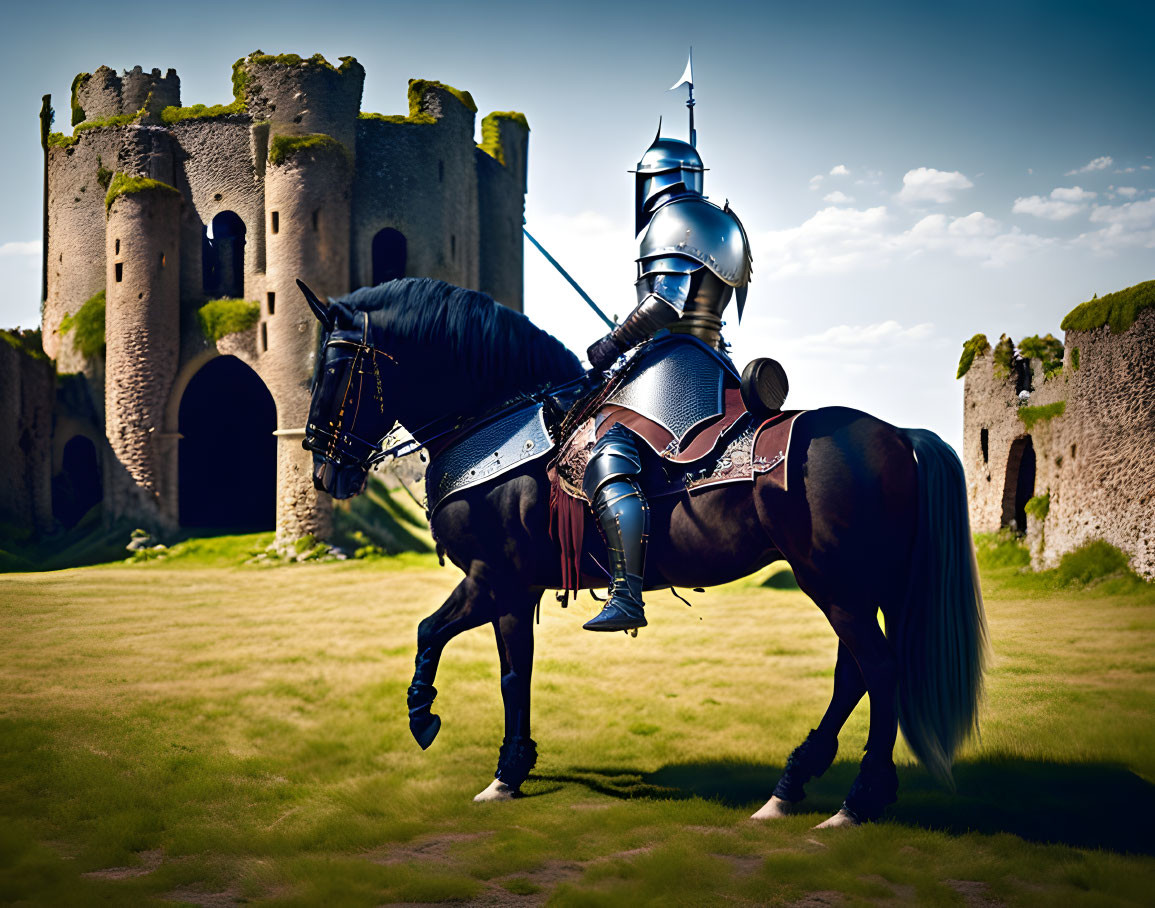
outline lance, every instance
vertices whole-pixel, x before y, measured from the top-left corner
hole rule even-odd
[[[523,232],[530,241],[542,254],[545,258],[565,279],[589,306],[611,330],[619,326],[605,314],[602,310],[566,270],[529,232],[523,225]]]
[[[684,84],[688,87],[688,99],[686,103],[689,114],[689,142],[692,147],[696,147],[696,132],[694,124],[694,108],[696,103],[693,94],[694,86],[692,68],[692,46],[689,53],[688,61],[682,77],[668,91],[674,91]]]

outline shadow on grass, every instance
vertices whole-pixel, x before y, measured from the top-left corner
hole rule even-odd
[[[955,764],[956,792],[943,789],[922,768],[900,767],[899,801],[886,812],[884,820],[955,834],[978,832],[986,834],[1009,833],[1033,842],[1054,843],[1126,853],[1155,854],[1155,836],[1150,819],[1155,813],[1155,787],[1122,765],[1105,763],[1070,764],[996,757]],[[631,770],[575,769],[569,774],[534,775],[535,781],[581,785],[596,793],[622,799],[678,799],[701,798],[752,811],[767,800],[783,768],[776,765],[721,761],[717,762],[669,765],[649,774]],[[838,809],[857,772],[857,764],[839,761],[822,778],[809,783],[805,810],[828,816]]]

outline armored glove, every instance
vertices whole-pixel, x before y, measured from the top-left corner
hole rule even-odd
[[[589,347],[587,351],[587,358],[593,367],[601,372],[608,369],[625,350],[615,339],[612,334],[608,334]]]

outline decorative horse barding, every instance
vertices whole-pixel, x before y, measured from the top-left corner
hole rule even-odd
[[[859,411],[836,407],[804,412],[795,420],[783,483],[762,476],[654,500],[646,588],[711,586],[740,578],[777,559],[788,561],[802,590],[823,610],[839,640],[832,699],[818,726],[792,754],[771,798],[755,817],[781,817],[804,798],[804,784],[833,763],[839,731],[864,694],[869,695],[870,717],[865,759],[833,826],[875,819],[898,794],[893,751],[899,724],[912,751],[934,775],[949,781],[952,756],[976,725],[985,649],[985,624],[970,534],[962,467],[952,449],[930,431],[898,429]],[[305,444],[314,451],[315,485],[342,499],[361,491],[371,463],[383,457],[380,442],[397,422],[430,451],[434,468],[440,454],[507,421],[520,424],[552,391],[583,376],[579,362],[559,341],[482,294],[427,279],[407,279],[357,291],[326,306],[301,285],[324,329]],[[431,710],[438,661],[447,643],[464,630],[492,623],[498,642],[506,729],[494,781],[477,799],[489,800],[515,796],[536,762],[536,746],[530,735],[530,683],[533,653],[533,613],[546,589],[562,589],[560,545],[550,534],[549,439],[535,451],[532,432],[518,455],[499,449],[480,477],[430,499],[430,523],[439,547],[466,575],[442,606],[419,624],[415,672],[408,696],[411,732],[424,749],[433,742],[441,723]],[[881,607],[888,634],[876,619]]]

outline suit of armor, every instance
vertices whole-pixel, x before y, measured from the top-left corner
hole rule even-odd
[[[696,361],[732,371],[721,336],[722,312],[736,293],[740,317],[751,272],[749,246],[742,224],[728,206],[718,207],[702,196],[703,161],[689,143],[658,137],[643,156],[637,168],[636,227],[641,236],[636,287],[638,304],[617,328],[591,346],[586,354],[595,369],[607,369],[620,355],[664,329],[696,338],[719,353],[702,352]],[[614,425],[596,443],[583,479],[583,489],[593,508],[607,546],[611,571],[610,595],[601,613],[584,625],[586,629],[604,631],[635,629],[646,625],[642,595],[646,546],[649,530],[649,509],[638,479],[642,465],[638,438],[622,425]],[[679,356],[677,345],[663,344],[647,356],[668,357],[655,372],[647,360],[610,399],[629,398],[628,407],[660,422],[665,398],[685,395],[688,413],[710,415],[720,412],[721,381],[704,382],[679,373],[693,357]],[[678,442],[691,426],[673,431]],[[663,376],[660,383],[651,380],[654,374]],[[638,382],[630,395],[629,382]]]

